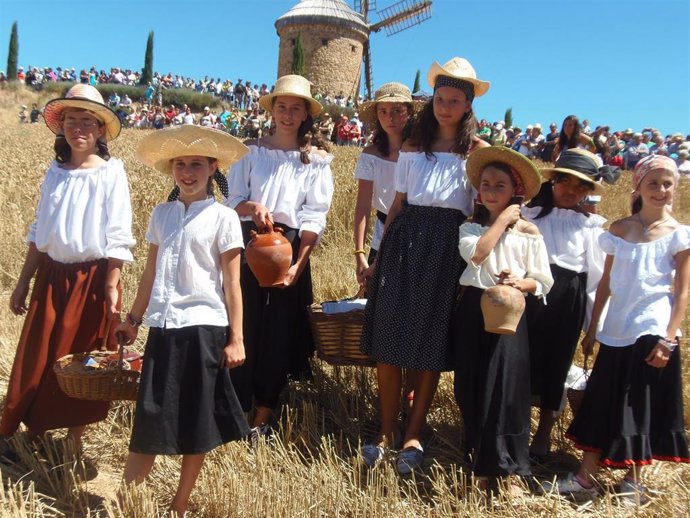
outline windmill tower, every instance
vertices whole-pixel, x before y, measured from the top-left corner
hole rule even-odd
[[[362,66],[364,62],[365,82],[368,98],[373,94],[373,86],[370,44],[370,35],[384,29],[389,36],[421,23],[431,16],[431,0],[402,0],[380,11],[376,10],[376,0],[354,0],[354,10],[343,0],[301,0],[298,4],[276,20],[275,25],[280,41],[278,67],[278,76],[292,73],[293,50],[299,34],[302,40],[307,78],[314,84],[314,91],[335,95],[342,92],[344,96],[356,96],[359,89]],[[380,21],[369,24],[370,14],[376,11]]]

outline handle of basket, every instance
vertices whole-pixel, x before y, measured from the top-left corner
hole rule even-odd
[[[107,349],[109,335],[110,333],[112,318],[108,318],[106,324],[105,334],[104,335],[101,343],[100,350],[101,351],[106,351]]]
[[[355,299],[359,299],[364,297],[366,294],[366,287],[365,285],[361,285],[360,284],[359,289],[353,298]]]
[[[584,362],[583,367],[585,379],[589,379],[590,374],[588,370],[588,364],[589,356],[587,353],[584,357]]]
[[[125,339],[123,333],[117,333],[118,347],[119,352],[118,353],[118,371],[121,373],[123,370],[124,357],[125,345]]]

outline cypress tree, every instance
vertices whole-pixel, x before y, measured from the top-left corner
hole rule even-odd
[[[412,93],[415,93],[420,91],[421,87],[420,82],[421,84],[421,73],[419,69],[418,69],[415,76],[413,90],[412,88]]]
[[[18,55],[18,43],[17,22],[15,21],[12,26],[8,52],[7,67],[7,79],[10,81],[17,81]]]
[[[148,35],[147,43],[146,47],[144,68],[142,70],[141,80],[140,84],[145,85],[152,81],[153,77],[153,52],[154,34],[151,30]]]
[[[305,66],[304,53],[304,49],[302,41],[301,33],[302,32],[298,33],[293,51],[292,73],[299,75],[304,77],[306,73]]]
[[[508,128],[512,127],[513,125],[512,106],[511,108],[506,109],[504,117],[505,127]]]

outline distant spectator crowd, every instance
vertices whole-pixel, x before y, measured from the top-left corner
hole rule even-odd
[[[146,87],[143,98],[134,100],[126,94],[120,96],[116,91],[107,99],[108,105],[116,111],[125,127],[148,129],[161,129],[170,125],[194,124],[226,130],[235,136],[255,138],[270,130],[272,122],[269,115],[259,107],[258,98],[271,92],[274,87],[239,78],[235,81],[207,76],[196,80],[190,77],[156,72]],[[596,126],[593,130],[588,120],[579,121],[577,117],[572,115],[565,118],[560,129],[554,121],[545,132],[540,123],[527,125],[525,129],[515,126],[507,127],[503,120],[492,124],[482,118],[477,129],[477,136],[493,145],[505,145],[531,158],[552,162],[561,150],[576,147],[587,149],[598,155],[603,163],[632,169],[639,160],[650,154],[667,155],[677,161],[681,174],[690,175],[690,136],[681,134],[663,135],[653,128],[644,128],[640,131],[626,130],[612,131],[608,125]],[[339,145],[364,146],[371,142],[373,128],[361,121],[356,111],[364,99],[326,92],[315,92],[314,97],[328,110],[330,106],[354,111],[353,116],[339,115],[335,121],[327,111],[317,120],[315,129],[325,138]],[[47,82],[79,82],[87,84],[119,84],[127,86],[141,85],[141,75],[139,71],[114,67],[107,72],[94,66],[89,69],[38,67],[19,67],[16,79],[38,90]],[[208,107],[195,115],[188,106],[163,106],[162,91],[174,88],[183,88],[212,95],[222,100],[222,107],[218,112]],[[30,111],[24,105],[19,113],[20,122],[37,122],[42,113],[35,104]],[[8,81],[5,73],[0,71],[0,84]]]

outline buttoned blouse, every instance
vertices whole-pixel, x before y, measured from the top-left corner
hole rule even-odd
[[[465,171],[466,160],[454,153],[442,152],[433,153],[429,159],[424,152],[400,152],[395,171],[395,188],[397,192],[406,194],[408,203],[413,205],[438,207],[458,209],[468,216],[472,214],[473,209],[474,191]]]
[[[228,321],[222,282],[221,254],[235,248],[243,248],[243,240],[239,219],[235,211],[209,197],[205,200],[194,202],[186,209],[181,201],[168,202],[157,206],[152,213],[146,235],[147,240],[158,247],[156,262],[156,273],[145,319],[146,326],[164,328],[180,328],[195,325],[228,326]]]
[[[642,335],[658,335],[666,338],[666,329],[670,320],[673,300],[672,291],[675,268],[675,254],[690,248],[690,227],[682,225],[672,232],[651,242],[639,243],[631,243],[608,232],[604,233],[599,239],[600,245],[605,254],[614,256],[610,274],[610,291],[609,308],[602,329],[597,335],[597,340],[607,345],[616,347],[632,345]]]
[[[107,258],[129,261],[134,259],[129,249],[135,244],[131,229],[132,213],[129,188],[122,160],[112,158],[97,167],[85,169],[66,169],[55,161],[50,164],[44,179],[34,221],[30,226],[26,241],[35,243],[38,250],[49,255],[53,260],[64,263],[75,263]]]
[[[509,229],[503,233],[491,252],[480,264],[474,264],[472,260],[479,239],[490,227],[471,222],[461,224],[459,231],[459,249],[461,257],[467,262],[467,266],[460,278],[460,285],[472,286],[483,289],[496,285],[500,273],[504,270],[509,270],[512,275],[519,278],[533,278],[536,282],[536,289],[534,295],[539,297],[547,294],[553,285],[553,280],[550,269],[547,252],[542,235],[525,234],[514,229]]]
[[[329,154],[325,156],[314,152],[309,155],[310,164],[302,164],[299,151],[290,151],[276,150],[254,145],[249,145],[250,152],[234,165],[228,174],[229,195],[225,204],[234,209],[239,203],[246,201],[258,202],[266,207],[271,213],[274,221],[299,230],[299,236],[305,230],[310,231],[320,236],[325,228],[327,215],[333,195],[333,181],[330,166],[333,156]],[[252,216],[243,216],[241,220],[250,221]]]

